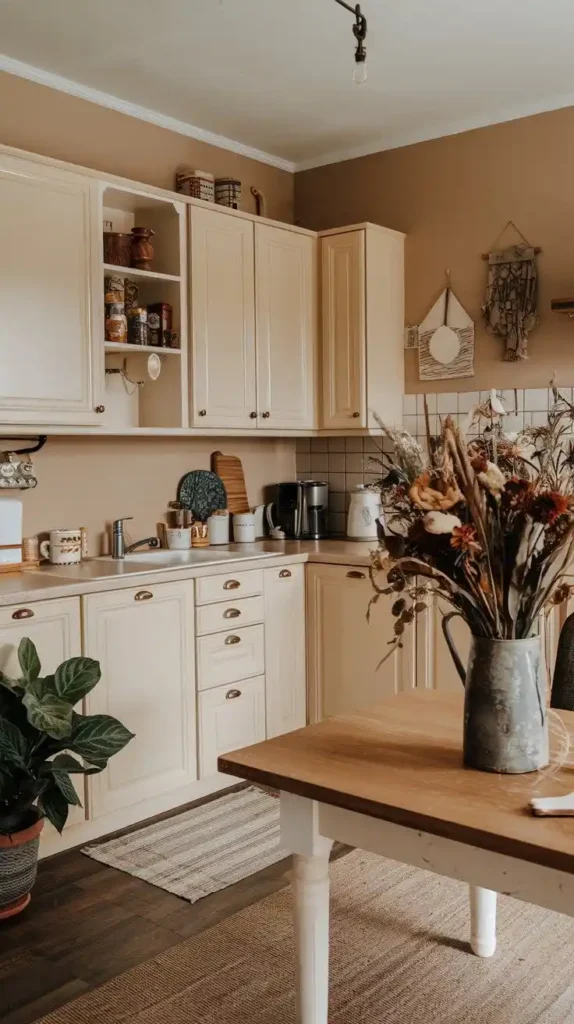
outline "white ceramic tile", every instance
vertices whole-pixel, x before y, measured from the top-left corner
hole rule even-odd
[[[547,412],[535,411],[530,414],[532,418],[531,423],[532,427],[544,426],[548,421],[548,417]]]
[[[323,474],[328,472],[328,455],[325,453],[313,453],[312,451],[311,455],[310,470],[312,474]]]
[[[524,427],[527,427],[532,425],[532,417],[533,413],[529,411],[524,411],[523,415],[524,417]]]
[[[344,513],[346,509],[345,494],[341,492],[333,492],[331,491],[329,495],[329,511],[335,513]]]
[[[417,396],[413,394],[405,394],[403,398],[403,415],[414,415],[416,412],[416,406]]]
[[[363,473],[364,468],[363,455],[358,453],[356,454],[346,454],[345,459],[345,471],[347,474],[352,473]]]
[[[548,388],[540,388],[538,389],[525,389],[524,396],[524,406],[527,411],[537,412],[542,411],[547,411],[548,407]]]
[[[358,437],[346,437],[346,443],[345,450],[349,453],[358,453],[363,451],[363,440],[362,435]]]
[[[503,422],[505,433],[519,432],[523,429],[524,423],[524,413],[506,416]]]
[[[296,459],[296,468],[297,476],[300,477],[308,475],[311,470],[311,456],[308,454],[297,454]]]
[[[345,478],[345,490],[348,492],[352,491],[354,488],[364,483],[364,478],[362,472],[355,472],[351,473],[346,473]]]
[[[363,437],[364,447],[364,452],[371,454],[379,454],[383,449],[383,438],[379,437]]]
[[[456,413],[458,410],[458,396],[456,392],[450,393],[437,393],[437,412],[441,414]]]
[[[328,438],[322,437],[319,438],[315,437],[311,439],[311,453],[324,453],[328,452]]]
[[[470,391],[466,392],[458,392],[458,413],[467,413],[475,406],[479,404],[479,391]]]
[[[329,472],[345,472],[345,462],[346,456],[342,453],[329,453],[328,458],[328,466]]]
[[[379,482],[381,478],[381,472],[364,472],[364,479],[365,485],[374,484]]]
[[[522,411],[523,407],[523,390],[506,389],[502,391],[501,398],[507,413],[511,415],[518,411]]]
[[[429,414],[434,414],[437,410],[437,394],[433,392],[434,393],[427,393],[426,397]],[[421,408],[420,411],[424,413],[424,400],[421,404]]]
[[[567,401],[572,402],[572,387],[558,387],[558,391],[561,397]]]
[[[417,415],[416,420],[416,433],[417,437],[426,436],[426,428],[425,419],[424,415]]]
[[[383,439],[383,451],[387,453],[393,453],[394,449],[394,444],[391,439],[385,436]]]
[[[417,416],[412,415],[404,416],[403,421],[404,428],[413,436],[416,434],[417,426]]]
[[[306,453],[310,452],[311,442],[311,438],[304,438],[300,437],[296,439],[296,453]]]
[[[332,437],[328,439],[328,449],[329,453],[345,453],[345,437]]]
[[[480,403],[482,404],[487,401],[490,397],[491,393],[490,389],[486,390],[481,390],[480,393]]]
[[[345,473],[328,473],[328,480],[330,491],[339,492],[345,492]]]

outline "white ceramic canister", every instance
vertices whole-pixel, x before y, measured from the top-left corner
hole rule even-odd
[[[378,536],[377,531],[377,520],[381,512],[380,492],[366,489],[364,485],[358,485],[351,494],[347,523],[347,535],[349,539],[363,541],[376,540]]]
[[[228,514],[224,514],[212,515],[207,519],[209,543],[212,545],[228,544],[230,539],[230,518]]]
[[[245,513],[235,514],[233,518],[233,531],[234,541],[241,543],[254,542],[256,538],[256,518],[254,513]]]
[[[52,564],[61,565],[78,564],[81,560],[81,528],[77,528],[50,530],[49,540],[42,540],[39,546],[41,556],[48,559]]]
[[[191,527],[176,527],[172,528],[168,527],[166,530],[167,545],[170,550],[187,550],[191,548]]]

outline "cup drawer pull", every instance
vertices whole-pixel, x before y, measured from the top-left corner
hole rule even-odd
[[[241,585],[239,581],[233,579],[231,580],[227,580],[224,584],[223,590],[233,590],[238,589]]]
[[[241,691],[238,689],[230,689],[226,694],[226,700],[236,699],[237,698],[241,696]]]
[[[152,592],[146,590],[142,590],[137,592],[134,597],[134,601],[145,601],[149,600],[153,598]]]
[[[366,579],[366,574],[362,572],[356,570],[352,570],[346,573],[347,578],[354,579]]]
[[[292,575],[291,571],[287,569],[284,569],[279,572],[279,578],[288,578],[292,576]]]
[[[26,608],[18,609],[12,613],[12,619],[17,620],[21,620],[30,618],[34,616],[33,610]]]
[[[237,635],[230,635],[225,638],[225,645],[233,645],[241,643],[241,638]]]
[[[223,619],[234,619],[240,617],[241,613],[240,609],[234,608],[229,608],[224,611]]]

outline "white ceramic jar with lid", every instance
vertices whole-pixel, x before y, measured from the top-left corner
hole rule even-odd
[[[361,541],[377,540],[377,521],[381,512],[381,506],[380,493],[376,490],[371,490],[362,485],[358,485],[351,494],[347,523],[347,535],[349,539]]]

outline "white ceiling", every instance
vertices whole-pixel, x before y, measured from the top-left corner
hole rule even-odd
[[[574,0],[379,0],[363,0],[362,8],[368,20],[368,81],[362,86],[353,85],[353,16],[329,0],[71,0],[0,0],[0,52],[0,67],[165,123],[185,132],[222,144],[239,143],[240,151],[257,150],[272,162],[295,170],[574,103]]]

